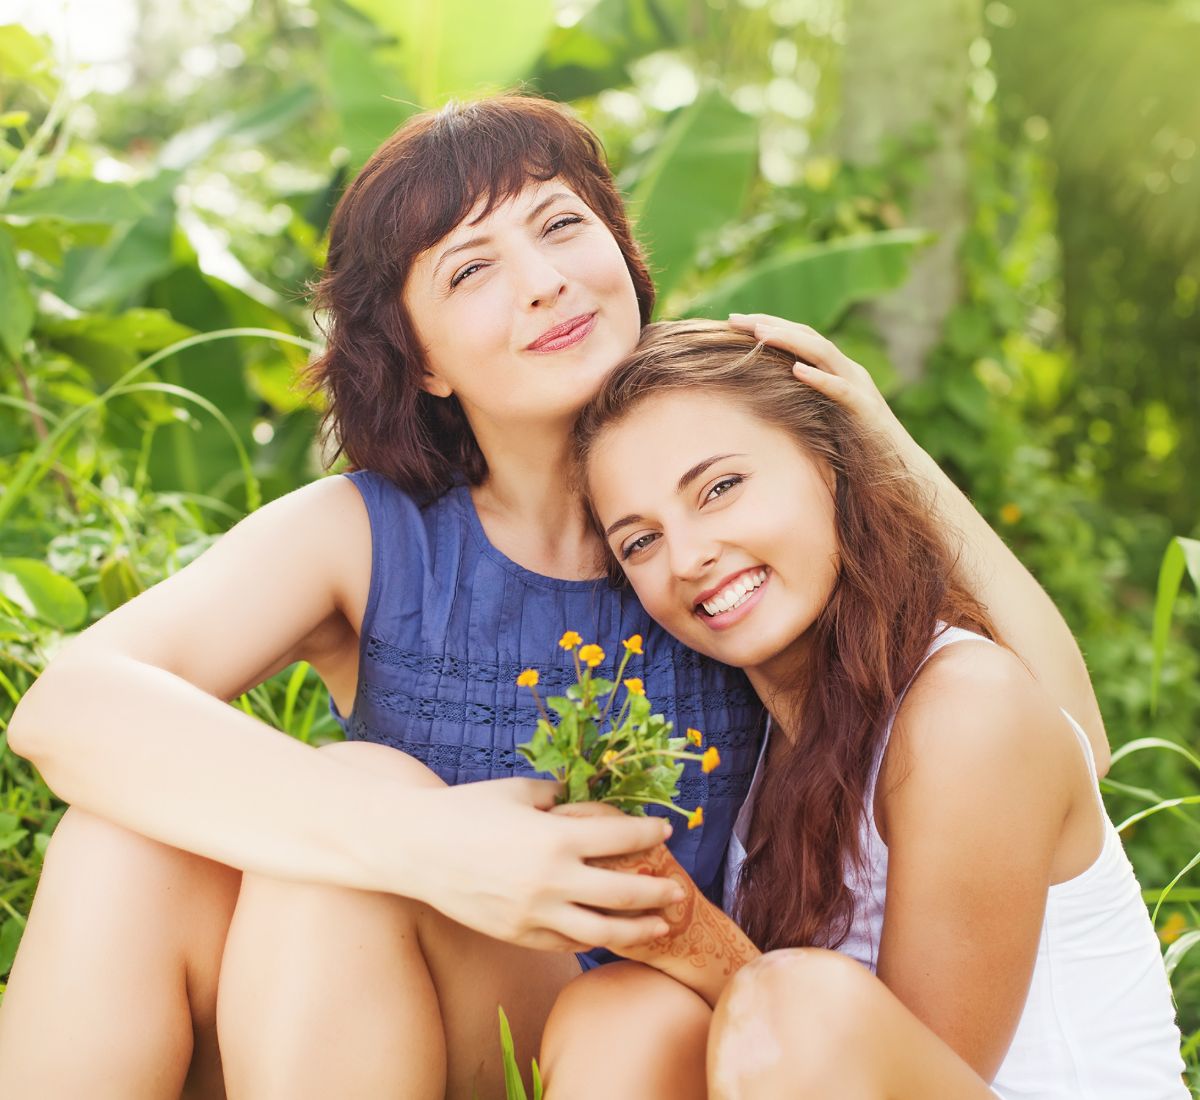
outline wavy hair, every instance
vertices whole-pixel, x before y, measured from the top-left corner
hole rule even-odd
[[[957,578],[956,559],[936,523],[927,496],[882,441],[864,430],[852,414],[793,377],[793,358],[723,324],[701,321],[650,324],[636,350],[616,368],[578,417],[573,444],[578,471],[586,475],[588,456],[601,434],[650,397],[678,391],[719,393],[764,422],[782,428],[834,475],[838,574],[830,599],[811,627],[808,666],[796,670],[795,689],[771,703],[777,721],[792,737],[778,744],[759,791],[738,890],[737,919],[761,950],[807,945],[835,947],[848,935],[853,915],[852,873],[862,866],[861,829],[867,810],[873,765],[880,755],[887,724],[920,664],[941,620],[995,637],[988,615]]]
[[[413,323],[401,297],[414,258],[441,240],[481,203],[480,219],[532,182],[561,178],[576,191],[612,233],[624,257],[645,324],[654,306],[654,288],[641,250],[633,237],[624,207],[597,136],[560,105],[533,96],[501,95],[413,116],[376,151],[344,192],[332,216],[327,261],[312,291],[326,341],[325,351],[310,364],[303,377],[309,392],[323,391],[327,402],[320,433],[331,463],[344,453],[353,468],[377,470],[420,499],[435,496],[461,475],[474,485],[486,478],[486,463],[457,398],[435,398],[421,387],[427,364]]]

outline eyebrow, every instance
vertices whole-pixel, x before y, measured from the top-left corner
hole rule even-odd
[[[679,478],[676,488],[676,493],[682,493],[688,486],[692,482],[713,465],[728,458],[744,456],[736,453],[714,455],[699,462],[689,469]],[[642,521],[643,517],[637,514],[630,514],[616,521],[606,529],[605,534],[606,539],[623,527]]]
[[[468,251],[490,242],[491,238],[487,236],[479,236],[463,242],[444,251],[438,259],[431,275],[435,280],[443,263],[450,257],[461,252]],[[538,203],[528,214],[525,219],[526,225],[535,220],[546,208],[563,199],[571,199],[575,197],[566,192],[555,192]]]

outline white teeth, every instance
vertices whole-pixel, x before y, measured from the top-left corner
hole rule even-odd
[[[753,574],[747,574],[732,584],[712,599],[703,603],[702,607],[711,616],[726,612],[741,604],[751,592],[761,585],[766,578],[767,572],[764,568]]]

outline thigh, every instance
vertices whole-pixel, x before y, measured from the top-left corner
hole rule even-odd
[[[957,1100],[996,1100],[991,1088],[954,1050],[911,1013],[880,980],[855,961],[831,951],[798,949],[770,952],[738,973],[717,1005],[709,1040],[708,1065],[710,1094],[714,1100],[923,1100],[933,1097],[953,1097]]]
[[[607,1100],[618,1095],[623,1100],[705,1100],[705,1050],[712,1012],[702,998],[673,979],[641,963],[623,961],[596,968],[575,979],[561,994],[551,1013],[542,1047],[542,1066],[550,1100]]]
[[[437,999],[446,1046],[447,1097],[468,1100],[477,1094],[480,1100],[504,1096],[498,1009],[502,1006],[511,1026],[518,1063],[528,1079],[530,1061],[539,1049],[546,1019],[561,990],[581,973],[579,963],[573,953],[540,952],[498,941],[460,925],[429,906],[411,899],[389,897],[382,904],[391,907],[396,927],[414,929]],[[352,766],[384,770],[402,780],[421,787],[444,786],[444,782],[427,767],[401,751],[383,745],[360,742],[340,742],[321,749]],[[397,973],[394,980],[403,981],[405,976]]]

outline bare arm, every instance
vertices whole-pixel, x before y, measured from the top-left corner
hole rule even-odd
[[[988,1081],[998,1070],[1021,1018],[1034,968],[1050,883],[1054,880],[1067,821],[1090,813],[1091,840],[1099,844],[1099,805],[1078,741],[1053,703],[1011,653],[983,642],[950,645],[927,664],[906,698],[895,725],[876,793],[876,818],[888,849],[887,893],[877,975],[913,1013]]]
[[[962,578],[975,597],[986,607],[1004,643],[1017,653],[1051,696],[1078,721],[1088,735],[1100,776],[1106,774],[1111,756],[1104,724],[1081,651],[1063,617],[1040,585],[940,467],[916,443],[892,413],[865,368],[849,359],[830,341],[811,328],[766,315],[733,315],[730,322],[814,366],[797,365],[796,377],[851,410],[888,438],[909,470],[927,484],[933,496],[933,506],[942,525],[960,538]]]
[[[305,654],[308,637],[333,615],[344,614],[358,630],[370,575],[370,528],[361,496],[346,478],[329,478],[292,493],[248,517],[192,564],[99,621],[66,646],[20,702],[9,728],[9,745],[36,765],[52,789],[65,800],[153,839],[250,871],[417,897],[483,932],[532,946],[563,947],[610,938],[645,937],[661,926],[655,917],[602,917],[577,903],[629,909],[657,908],[674,895],[673,883],[628,877],[633,906],[611,901],[615,875],[585,865],[583,857],[638,850],[663,839],[661,822],[560,822],[541,812],[553,802],[555,785],[535,780],[507,780],[450,789],[417,790],[334,759],[230,707],[225,701]]]

